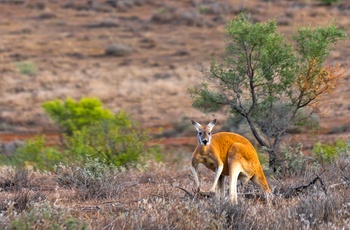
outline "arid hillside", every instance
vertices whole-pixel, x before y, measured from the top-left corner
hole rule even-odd
[[[84,1],[80,0],[60,1],[41,0],[33,1],[0,1],[0,129],[2,141],[7,141],[5,134],[36,132],[55,132],[57,129],[44,113],[41,104],[47,100],[71,98],[78,99],[82,97],[97,97],[112,111],[124,110],[146,127],[164,127],[171,130],[183,120],[189,123],[188,117],[202,121],[210,120],[214,116],[224,123],[224,116],[220,114],[203,114],[192,108],[192,102],[187,89],[200,81],[201,73],[197,70],[201,65],[208,66],[210,59],[223,53],[225,42],[225,25],[228,19],[232,19],[242,10],[247,10],[255,21],[264,21],[276,17],[281,32],[289,36],[299,26],[324,26],[334,21],[350,30],[350,3],[343,1],[331,6],[323,5],[318,1],[265,1],[261,0],[247,1],[182,0],[178,1],[144,0],[110,1]],[[350,41],[339,42],[330,56],[329,63],[338,63],[347,68],[343,80],[332,95],[323,97],[319,111],[321,130],[316,137],[303,134],[293,135],[292,141],[303,141],[309,145],[309,141],[331,141],[340,137],[347,138],[350,133]]]

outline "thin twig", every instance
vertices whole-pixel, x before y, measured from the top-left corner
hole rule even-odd
[[[194,198],[195,196],[187,190],[181,187],[177,186],[174,186],[177,188],[185,192],[187,196],[188,195],[190,198]]]
[[[316,174],[316,175],[318,178],[321,185],[321,187],[324,191],[327,196],[327,189],[320,176]]]

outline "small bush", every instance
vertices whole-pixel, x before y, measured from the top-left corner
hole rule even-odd
[[[33,139],[27,140],[24,145],[20,147],[16,150],[14,154],[7,156],[2,156],[0,159],[0,163],[4,165],[11,165],[16,166],[22,168],[29,166],[39,170],[52,170],[54,165],[64,161],[65,155],[57,149],[53,147],[45,147],[45,136],[38,136]]]
[[[298,175],[302,175],[305,171],[307,167],[309,164],[309,160],[306,155],[303,154],[302,149],[302,144],[297,144],[299,145],[295,148],[286,145],[282,145],[280,149],[280,157],[278,167],[276,173],[278,175],[285,176]]]
[[[119,166],[136,163],[140,162],[142,157],[150,156],[158,153],[158,147],[148,147],[146,144],[150,137],[146,131],[139,128],[137,124],[133,124],[128,115],[122,112],[118,112],[113,118],[101,120],[89,126],[87,126],[78,131],[75,131],[72,136],[68,138],[68,146],[67,146],[69,154],[86,158],[87,156],[103,160],[107,164],[112,164]]]
[[[132,53],[133,50],[132,47],[126,45],[120,44],[111,44],[107,46],[105,50],[105,55],[110,56],[118,56],[116,57],[126,56]]]
[[[111,118],[113,117],[110,111],[106,109],[103,109],[103,105],[101,101],[96,98],[83,98],[78,102],[68,97],[63,103],[61,100],[56,100],[45,102],[43,105],[45,112],[49,114],[50,118],[51,118],[61,126],[67,134],[72,135],[73,131],[82,129],[82,127],[92,124],[98,120]]]
[[[21,189],[30,187],[30,179],[29,177],[30,171],[26,169],[15,169],[12,167],[10,167],[6,169],[8,170],[1,171],[0,182],[0,191],[4,190],[5,191],[11,190],[16,191],[21,190]]]
[[[59,164],[55,169],[56,176],[56,180],[61,187],[72,188],[76,190],[76,194],[77,198],[82,200],[97,199],[101,199],[110,198],[118,194],[120,186],[118,186],[118,174],[116,168],[112,165],[106,166],[106,164],[102,162],[95,159],[88,158],[83,164],[79,163],[68,165]]]
[[[34,62],[30,61],[22,61],[24,62],[20,62],[16,63],[16,65],[19,70],[21,74],[28,75],[33,75],[37,73],[38,71],[38,69]]]
[[[327,5],[331,5],[335,4],[339,2],[339,0],[319,0],[319,2],[321,2],[323,4]]]
[[[341,138],[334,143],[329,145],[320,143],[321,142],[316,143],[312,150],[313,153],[317,162],[321,164],[333,162],[339,155],[348,151],[350,142],[348,143],[344,141]]]

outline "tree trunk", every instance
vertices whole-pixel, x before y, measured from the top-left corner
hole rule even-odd
[[[270,149],[269,151],[268,149],[269,159],[269,168],[273,170],[273,172],[276,172],[277,170],[277,155],[275,149]]]

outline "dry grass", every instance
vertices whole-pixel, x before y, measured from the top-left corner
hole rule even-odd
[[[1,217],[0,228],[23,226],[35,226],[40,229],[51,224],[58,223],[60,228],[67,228],[68,222],[79,228],[85,226],[89,229],[302,229],[345,229],[350,223],[350,161],[349,156],[343,155],[334,163],[326,165],[321,168],[312,172],[308,170],[298,176],[269,176],[268,180],[275,195],[267,201],[253,194],[260,194],[251,183],[247,187],[239,186],[239,204],[232,206],[228,201],[227,193],[225,198],[219,199],[215,197],[200,197],[195,195],[192,190],[194,184],[185,160],[177,164],[170,164],[150,162],[144,167],[119,171],[102,169],[98,164],[93,170],[92,164],[83,171],[76,165],[62,167],[53,174],[46,174],[3,167],[0,182],[1,187],[0,212]],[[204,188],[209,187],[212,180],[213,174],[204,168],[200,168]],[[34,214],[42,217],[45,225],[40,225],[30,218]],[[50,219],[42,213],[50,213]],[[96,174],[88,176],[88,172]]]

